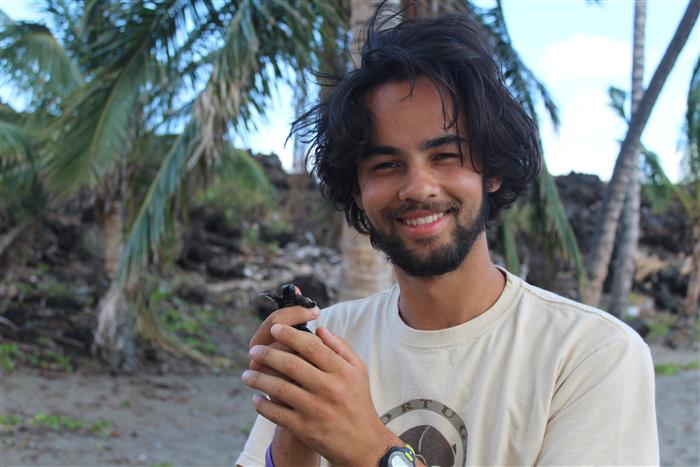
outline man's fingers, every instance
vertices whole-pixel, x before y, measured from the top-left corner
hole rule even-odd
[[[261,415],[277,425],[294,431],[296,426],[298,425],[297,420],[298,415],[293,411],[295,410],[283,406],[276,402],[271,401],[258,394],[254,394],[252,400],[256,411]]]
[[[266,373],[272,376],[284,377],[285,376],[273,369],[254,360],[251,360],[249,365],[250,369]],[[275,341],[268,345],[268,346],[272,348],[286,352],[293,353],[293,352],[289,347],[284,344],[280,342]]]
[[[314,334],[297,330],[289,326],[276,325],[271,328],[271,333],[276,340],[287,345],[294,351],[317,368],[326,372],[334,372],[341,369],[348,363],[334,351],[325,344],[319,337]]]
[[[259,365],[268,367],[282,375],[282,377],[290,380],[303,386],[310,391],[314,392],[319,389],[319,382],[323,380],[324,375],[320,370],[299,356],[266,346],[254,346],[250,351],[251,359]]]
[[[274,400],[279,401],[291,407],[297,407],[304,404],[309,395],[301,388],[293,383],[282,378],[268,375],[267,374],[251,370],[246,370],[242,376],[243,382],[248,386],[269,395]]]
[[[316,334],[321,338],[324,343],[354,367],[360,368],[364,367],[364,363],[346,342],[342,338],[331,333],[327,328],[322,327],[317,329]]]
[[[274,341],[270,333],[271,327],[276,324],[282,324],[290,326],[317,319],[321,311],[318,307],[310,308],[306,308],[299,306],[293,306],[280,309],[270,314],[266,320],[261,325],[257,332],[251,339],[249,345],[251,348],[256,345],[266,345]]]

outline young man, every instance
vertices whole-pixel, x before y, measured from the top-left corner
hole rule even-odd
[[[522,193],[541,167],[535,127],[520,106],[508,93],[491,50],[475,25],[461,16],[404,22],[383,31],[371,25],[359,68],[337,82],[334,92],[296,122],[293,130],[312,135],[314,168],[326,196],[345,211],[346,219],[383,251],[395,267],[398,285],[363,300],[341,303],[324,310],[291,307],[278,310],[265,321],[251,341],[251,367],[243,375],[244,383],[270,397],[255,396],[254,404],[259,415],[238,465],[316,465],[321,461],[341,465],[645,465],[659,462],[654,401],[654,372],[648,348],[633,330],[606,314],[531,286],[490,262],[485,228]],[[290,325],[313,320],[315,333],[301,332]]]

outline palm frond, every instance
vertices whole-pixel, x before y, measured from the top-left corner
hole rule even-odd
[[[661,165],[658,155],[654,152],[642,146],[641,154],[642,162],[642,186],[643,192],[652,205],[652,209],[657,212],[665,211],[669,206],[671,199],[675,196],[679,201],[689,219],[696,215],[697,208],[700,204],[694,203],[691,192],[687,188],[682,185],[673,183],[666,175]]]
[[[30,96],[34,108],[45,106],[54,99],[66,97],[83,83],[83,78],[73,58],[69,56],[47,27],[41,24],[26,22],[14,22],[5,15],[2,20],[4,26],[0,34],[0,70],[12,84]]]
[[[127,235],[121,259],[119,278],[123,282],[133,271],[144,267],[148,262],[150,253],[157,250],[160,241],[163,235],[172,224],[174,218],[168,212],[169,204],[182,185],[182,180],[186,173],[186,164],[197,137],[197,130],[194,124],[190,123],[178,137],[165,157],[141,204]]]
[[[545,253],[552,255],[557,252],[575,268],[576,275],[580,291],[587,285],[588,279],[583,260],[575,235],[571,226],[560,198],[554,179],[547,169],[544,163],[534,188],[532,205],[533,209],[533,218],[531,223],[540,234],[540,238],[548,244]]]
[[[269,84],[272,78],[286,77],[281,62],[304,69],[319,61],[322,37],[315,31],[314,26],[319,11],[329,11],[336,8],[323,0],[272,0],[264,2],[243,1],[226,3],[217,14],[232,16],[219,52],[212,55],[213,69],[208,83],[193,103],[193,116],[182,135],[177,139],[163,161],[159,171],[143,199],[128,234],[122,256],[120,277],[124,279],[147,264],[149,256],[156,251],[161,238],[173,221],[172,202],[188,173],[197,166],[210,165],[219,157],[237,171],[264,191],[273,191],[260,167],[249,154],[232,150],[226,140],[226,128],[231,123],[247,122],[253,109],[262,110],[271,92]]]
[[[32,140],[32,132],[27,129],[20,115],[4,104],[0,104],[0,172],[7,170],[12,166],[19,164],[23,164],[33,162],[34,144]]]
[[[41,178],[41,164],[36,154],[36,143],[33,138],[33,134],[38,131],[27,124],[27,115],[15,111],[7,105],[0,104],[0,224],[11,225],[15,223],[21,218],[35,215],[43,211],[47,205],[47,196]]]
[[[532,119],[539,125],[537,106],[538,100],[542,103],[554,127],[558,128],[560,122],[558,109],[546,86],[542,83],[522,60],[512,43],[507,27],[500,0],[492,8],[484,8],[474,5],[471,1],[466,0],[467,11],[482,24],[492,41],[492,45],[502,64],[503,72],[506,83],[516,99],[522,104]]]
[[[684,145],[685,153],[682,163],[682,173],[685,182],[698,184],[697,194],[698,200],[698,209],[700,209],[700,57],[694,67],[689,88],[687,99],[687,106],[684,127]]]
[[[507,269],[516,275],[520,275],[520,262],[515,235],[515,233],[517,226],[513,218],[514,214],[513,208],[504,212],[502,224],[500,226],[502,237],[502,242],[505,265]]]
[[[107,34],[97,39],[92,52],[95,56],[111,58],[107,66],[101,69],[91,82],[72,95],[66,103],[66,109],[61,119],[46,132],[46,139],[57,147],[48,167],[53,189],[61,194],[70,193],[83,184],[96,184],[109,175],[116,163],[124,157],[141,128],[134,125],[137,115],[140,111],[140,99],[150,73],[159,58],[156,50],[170,50],[180,27],[187,23],[188,9],[175,0],[162,0],[155,9],[139,2],[127,11],[127,26],[119,35]]]
[[[223,175],[228,174],[232,177],[235,177],[236,182],[244,189],[249,190],[253,190],[268,197],[270,199],[274,201],[275,191],[262,167],[254,157],[247,151],[240,150],[227,145],[222,152],[220,156],[220,160],[215,170]]]

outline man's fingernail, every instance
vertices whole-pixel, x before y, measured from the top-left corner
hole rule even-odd
[[[252,375],[252,371],[251,370],[247,370],[243,372],[241,376],[242,380],[245,381],[249,380]]]
[[[311,309],[311,313],[315,318],[319,316],[320,314],[320,309],[318,307],[314,307],[316,308]]]
[[[273,335],[278,333],[281,330],[282,326],[281,324],[277,323],[272,326],[270,330]]]

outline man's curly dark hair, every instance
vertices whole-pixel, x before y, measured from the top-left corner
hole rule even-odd
[[[356,162],[368,153],[373,137],[373,118],[364,101],[368,91],[387,82],[409,81],[412,90],[417,77],[428,77],[440,91],[443,107],[451,104],[451,121],[446,122],[446,129],[455,125],[463,112],[472,165],[477,156],[485,180],[496,177],[502,181],[501,188],[488,194],[489,224],[497,218],[501,210],[513,204],[536,176],[541,166],[541,154],[536,128],[532,120],[507,89],[496,58],[480,25],[466,16],[450,15],[426,19],[401,19],[397,24],[387,27],[387,21],[379,21],[376,14],[366,27],[366,40],[362,49],[360,67],[341,76],[330,77],[332,89],[314,106],[293,122],[290,136],[296,134],[310,146],[306,163],[311,162],[312,172],[320,182],[322,194],[337,208],[343,210],[347,221],[361,233],[367,234],[372,230],[366,215],[356,204],[352,195],[357,189]]]

